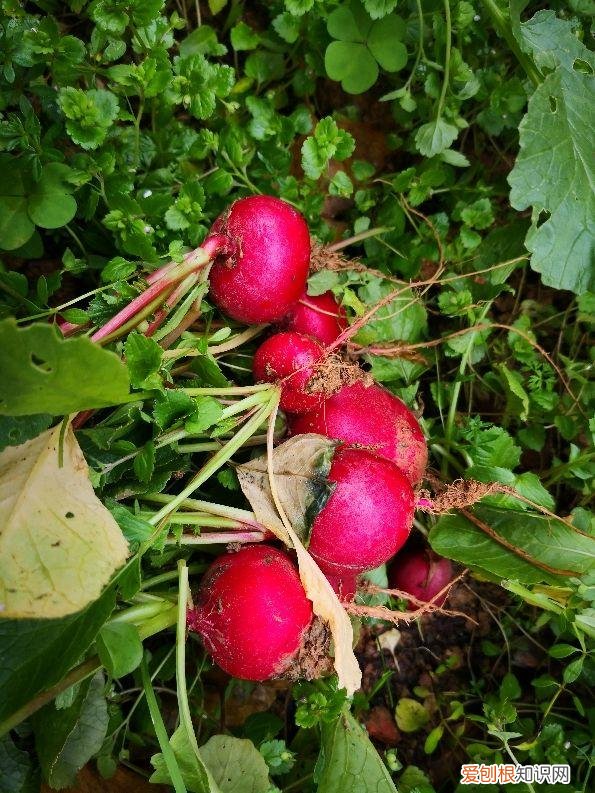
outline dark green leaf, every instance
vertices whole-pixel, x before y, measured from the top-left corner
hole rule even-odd
[[[112,612],[115,601],[114,586],[109,586],[100,598],[80,613],[58,620],[0,620],[0,646],[3,661],[0,670],[0,686],[4,694],[0,700],[0,720],[6,719],[41,691],[50,687],[60,680],[84,655],[100,628]]]
[[[34,716],[33,721],[37,753],[45,780],[55,789],[60,789],[74,784],[77,773],[102,746],[108,724],[107,705],[104,694],[105,681],[102,673],[97,673],[92,679],[81,686],[73,704],[67,709],[57,710],[53,703],[48,704]]]
[[[52,416],[48,414],[34,414],[36,415],[16,416],[8,416],[0,415],[0,451],[9,446],[17,446],[35,437],[50,426],[52,422]]]
[[[63,415],[88,409],[108,406],[126,401],[129,391],[129,383],[127,369],[114,353],[102,349],[85,337],[62,339],[54,326],[39,323],[19,329],[14,320],[8,319],[0,322],[0,365],[3,375],[0,385],[0,413],[17,416],[44,412],[54,415]]]

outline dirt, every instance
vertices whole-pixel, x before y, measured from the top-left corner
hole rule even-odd
[[[371,710],[362,715],[371,737],[381,751],[388,747],[396,747],[400,763],[417,765],[427,770],[431,779],[440,786],[451,773],[455,775],[466,757],[456,739],[446,733],[434,754],[427,756],[423,750],[426,735],[450,712],[448,703],[460,697],[460,692],[469,692],[470,681],[488,678],[497,681],[508,671],[504,650],[500,658],[487,658],[481,645],[487,639],[497,646],[502,646],[502,638],[494,617],[507,605],[507,595],[500,587],[489,583],[473,581],[454,585],[449,598],[448,608],[471,616],[476,624],[465,618],[431,614],[410,625],[378,626],[363,629],[356,651],[363,673],[363,691],[370,694],[385,669],[393,672],[387,684],[371,698]],[[420,731],[408,733],[398,729],[394,716],[395,708],[401,698],[418,699],[431,714],[430,722]],[[512,654],[511,663],[521,670],[534,668],[540,662],[529,649],[520,647]],[[481,713],[482,702],[479,696],[468,708],[468,712]],[[465,721],[465,739],[473,735],[473,722]],[[379,638],[387,633],[388,639],[381,650]],[[446,723],[454,731],[462,722]]]
[[[373,383],[372,377],[361,369],[358,364],[347,361],[338,354],[331,354],[325,356],[320,363],[316,364],[312,375],[307,382],[305,390],[307,394],[316,394],[323,393],[327,398],[338,392],[342,388],[360,381],[367,387]]]

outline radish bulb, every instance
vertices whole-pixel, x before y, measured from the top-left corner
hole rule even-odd
[[[421,429],[414,415],[401,400],[377,384],[367,385],[360,381],[344,387],[328,399],[319,407],[307,413],[289,417],[289,428],[292,435],[311,433],[316,433],[348,443],[370,447],[371,451],[390,459],[403,471],[413,485],[418,484],[423,477],[427,463],[427,446]]]
[[[308,228],[302,215],[288,203],[272,196],[258,195],[241,199],[235,202],[215,221],[205,243],[205,247],[213,237],[225,239],[227,244],[220,247],[220,254],[216,257],[209,276],[211,297],[218,307],[232,319],[248,324],[280,321],[304,291],[309,268],[310,252],[310,238]]]
[[[284,329],[293,331],[313,337],[326,346],[332,344],[348,326],[347,314],[344,309],[335,299],[331,291],[316,296],[310,296],[305,292],[290,310],[283,324]]]
[[[237,552],[226,553],[215,560],[204,575],[197,595],[195,608],[188,610],[187,621],[189,629],[200,634],[206,648],[218,665],[227,673],[241,679],[260,681],[279,676],[290,666],[312,621],[312,606],[306,595],[297,571],[287,555],[271,546],[262,544],[244,547]]]
[[[286,412],[301,413],[317,408],[325,398],[324,393],[308,391],[308,383],[314,372],[314,367],[324,354],[322,347],[314,340],[304,335],[293,332],[282,332],[269,337],[256,351],[253,362],[253,374],[256,382],[279,382],[281,387],[281,396],[280,407]]]
[[[412,527],[414,514],[414,494],[410,482],[392,461],[362,449],[343,447],[335,451],[328,476],[333,490],[327,502],[313,521],[308,550],[338,592],[348,593],[353,590],[355,578],[359,573],[373,569],[390,559],[405,543]]]
[[[418,600],[424,603],[428,602],[451,582],[455,576],[451,562],[428,549],[422,549],[409,550],[398,554],[391,566],[389,573],[389,581],[390,587],[411,594]],[[442,606],[447,596],[443,595],[434,601],[435,605]],[[415,603],[408,601],[408,609],[414,609],[418,607]]]

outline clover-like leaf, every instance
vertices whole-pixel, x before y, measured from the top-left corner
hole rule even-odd
[[[42,167],[38,180],[34,180],[25,163],[10,155],[0,155],[0,171],[2,175],[2,184],[0,188],[0,248],[7,250],[14,250],[25,244],[33,234],[37,225],[43,228],[58,228],[71,221],[76,212],[77,204],[71,194],[74,188],[67,180],[73,171],[67,166],[59,163],[51,163]]]
[[[378,14],[373,20],[358,1],[347,5],[342,5],[330,14],[327,23],[328,32],[335,40],[329,44],[325,53],[325,68],[329,77],[334,80],[339,81],[346,92],[353,94],[363,93],[376,82],[379,72],[379,66],[390,72],[398,71],[404,67],[407,61],[407,52],[402,40],[405,34],[405,22],[394,14]]]
[[[379,71],[376,61],[364,43],[356,42],[334,41],[329,44],[325,54],[325,67],[328,77],[341,83],[342,87],[347,93],[358,94],[365,92],[376,82]]]

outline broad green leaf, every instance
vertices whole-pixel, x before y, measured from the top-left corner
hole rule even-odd
[[[199,750],[200,757],[210,772],[221,793],[267,793],[270,789],[270,784],[267,764],[261,754],[250,740],[221,735],[214,735]]]
[[[143,646],[136,627],[128,623],[113,621],[103,626],[97,639],[97,649],[102,663],[112,677],[119,678],[133,671],[140,665],[143,654]]]
[[[373,24],[367,39],[368,48],[381,67],[388,72],[397,72],[407,64],[407,50],[402,41],[405,35],[405,23],[401,17],[392,14]]]
[[[364,44],[356,42],[334,41],[328,45],[325,55],[325,69],[330,79],[338,81],[346,92],[352,94],[359,94],[365,92],[376,82],[379,72],[377,62]]]
[[[4,735],[0,740],[0,793],[38,793],[40,785],[39,772],[35,767],[29,754],[16,746],[9,735]]]
[[[49,427],[52,422],[52,417],[48,414],[33,414],[35,415],[13,417],[0,415],[0,451],[9,446],[16,446],[35,437],[40,433]]]
[[[0,600],[3,616],[10,618],[56,618],[79,611],[98,597],[114,572],[125,563],[128,552],[128,546],[115,520],[93,491],[88,475],[88,467],[70,425],[60,439],[60,425],[17,447],[8,447],[0,456]]]
[[[533,207],[532,225],[526,238],[526,247],[532,254],[531,267],[541,273],[544,284],[580,294],[589,290],[595,283],[593,264],[593,250],[595,235],[595,196],[593,188],[595,170],[592,155],[592,130],[595,123],[595,89],[592,75],[595,62],[593,55],[573,34],[570,22],[557,19],[552,11],[539,11],[528,23],[519,24],[518,15],[526,3],[516,1],[513,5],[513,29],[523,48],[530,53],[540,69],[551,71],[529,100],[528,110],[519,127],[520,149],[515,166],[509,175],[511,190],[511,203],[518,211]]]
[[[81,685],[74,703],[67,709],[57,710],[53,702],[48,704],[33,717],[36,749],[45,779],[52,788],[59,789],[73,785],[78,772],[102,746],[108,724],[108,714],[104,691],[105,682],[102,673],[97,673],[92,679]]]
[[[416,732],[424,727],[429,721],[429,713],[419,701],[409,698],[401,698],[398,703],[395,712],[396,723],[400,730],[406,733],[411,733]]]
[[[183,724],[175,730],[170,739],[170,744],[178,764],[185,786],[190,793],[223,793],[212,777],[201,757],[198,758]],[[157,753],[151,757],[151,763],[155,769],[150,778],[150,782],[166,784],[171,784],[166,762],[162,753]]]
[[[560,578],[557,574],[532,563],[532,559],[553,569],[567,570],[579,576],[587,573],[595,567],[595,539],[573,530],[561,522],[545,516],[514,510],[496,508],[481,504],[474,507],[473,511],[476,517],[489,527],[506,543],[519,549],[524,556],[516,553],[496,540],[461,515],[449,514],[442,516],[430,532],[430,544],[437,553],[487,573],[494,579],[512,579],[527,584],[543,582],[550,583],[560,583]]]
[[[327,22],[327,27],[329,35],[340,41],[349,42],[363,42],[365,39],[365,34],[360,29],[348,4],[342,4],[330,13]]]
[[[0,321],[0,368],[3,374],[0,383],[0,414],[19,416],[40,413],[60,415],[117,404],[125,401],[129,393],[129,383],[127,369],[115,354],[100,347],[85,337],[63,339],[55,327],[45,324],[36,324],[20,329],[13,319]]]
[[[459,134],[458,128],[440,118],[421,126],[417,131],[415,138],[415,143],[418,150],[423,156],[430,158],[435,156],[443,152],[450,147]]]
[[[520,152],[509,178],[512,206],[521,211],[533,206],[533,221],[525,244],[532,254],[531,267],[541,273],[544,284],[561,289],[567,289],[579,294],[594,288],[593,243],[595,236],[595,222],[594,173],[591,140],[595,119],[595,91],[592,77],[573,71],[559,69],[548,76],[530,99],[527,113],[520,125]]]
[[[550,72],[560,65],[571,71],[577,59],[592,63],[594,56],[574,32],[576,25],[573,21],[558,18],[554,10],[541,10],[525,23],[520,23],[520,14],[527,4],[527,0],[512,0],[510,4],[511,10],[511,24],[514,34],[523,50],[531,55],[539,68]]]
[[[396,793],[396,788],[385,765],[372,744],[366,732],[346,709],[334,723],[321,725],[321,750],[315,772],[319,793],[392,793]]]
[[[58,228],[70,222],[76,213],[77,205],[73,197],[69,194],[71,189],[65,181],[67,176],[71,173],[71,169],[60,163],[50,163],[43,168],[41,178],[34,186],[29,195],[28,208],[29,217],[37,225],[43,228],[51,229]]]
[[[9,619],[0,619],[0,644],[2,659],[0,667],[0,684],[3,694],[0,700],[0,720],[6,719],[41,691],[57,683],[76,662],[82,657],[113,610],[115,603],[115,586],[111,585],[101,597],[84,610],[72,616],[60,619],[13,620]]]
[[[423,338],[427,329],[427,314],[424,305],[410,289],[403,289],[391,302],[379,309],[371,320],[356,334],[355,341],[363,345],[367,345],[379,342],[391,342],[400,341],[415,342]],[[395,290],[394,285],[378,279],[373,279],[365,286],[358,289],[358,296],[368,306],[375,305],[389,294]]]

